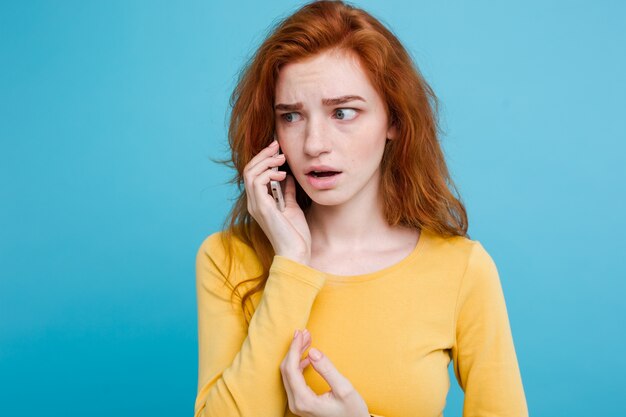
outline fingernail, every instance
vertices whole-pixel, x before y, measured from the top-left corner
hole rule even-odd
[[[311,348],[309,351],[309,355],[312,359],[317,360],[321,359],[322,355],[321,352],[314,348]]]
[[[294,337],[293,337],[295,340],[298,334],[298,330],[295,330]]]

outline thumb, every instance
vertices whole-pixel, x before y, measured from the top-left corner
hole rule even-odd
[[[336,368],[329,358],[316,348],[310,348],[308,355],[310,362],[313,367],[326,381],[334,393],[347,393],[353,388],[349,380],[342,375]]]

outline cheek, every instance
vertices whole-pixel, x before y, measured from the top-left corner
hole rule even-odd
[[[356,142],[353,148],[353,159],[363,158],[364,161],[382,157],[386,141],[386,130],[382,130],[380,126],[370,125],[361,130],[356,137]]]
[[[287,155],[294,155],[297,151],[297,145],[302,142],[300,133],[295,129],[281,129],[277,131],[277,135],[281,151]]]
[[[295,152],[294,151],[293,141],[288,139],[289,138],[282,137],[279,141],[279,146],[281,153],[285,154],[287,158],[288,159],[293,156],[294,156]]]
[[[289,145],[284,142],[280,143],[281,152],[285,155],[286,159],[286,163],[289,167],[294,175],[295,175],[298,170],[294,168],[297,168],[300,164],[298,156],[298,152],[292,148],[294,147]]]

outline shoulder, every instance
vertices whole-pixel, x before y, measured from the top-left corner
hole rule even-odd
[[[424,238],[427,239],[428,251],[437,261],[445,261],[446,264],[458,264],[466,267],[471,263],[489,263],[493,261],[481,242],[464,236],[444,236],[428,231],[423,231]]]
[[[243,257],[253,252],[252,248],[235,235],[229,234],[224,231],[218,231],[209,235],[203,239],[197,252],[198,256],[205,255],[214,258],[220,258],[225,256],[232,251],[236,257]]]
[[[196,254],[196,266],[199,277],[201,271],[209,269],[232,282],[234,277],[249,278],[259,275],[262,269],[259,261],[253,249],[239,238],[224,231],[218,231],[204,238],[199,247]]]
[[[457,236],[447,237],[431,232],[425,232],[427,250],[426,251],[429,255],[427,260],[435,270],[445,269],[447,278],[456,277],[453,281],[457,282],[457,285],[466,285],[472,281],[483,280],[487,280],[492,281],[497,280],[497,269],[494,260],[479,240],[473,240],[464,236]]]
[[[486,300],[502,297],[502,289],[498,271],[495,261],[479,240],[473,240],[463,236],[447,237],[436,236],[431,239],[432,252],[439,263],[446,269],[448,277],[454,276],[457,289],[457,301],[462,304],[468,297],[476,297]]]
[[[211,234],[204,238],[199,247],[197,254],[198,257],[203,256],[211,257],[216,258],[214,257],[224,256],[227,250],[227,246],[229,243],[229,239],[227,239],[223,231],[219,231]]]

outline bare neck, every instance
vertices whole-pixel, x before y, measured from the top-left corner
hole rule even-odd
[[[384,216],[382,200],[378,198],[369,204],[357,201],[351,201],[341,205],[333,206],[324,206],[313,203],[307,213],[307,220],[311,233],[313,252],[328,251],[344,252],[380,246],[391,233],[393,228],[387,222]]]

